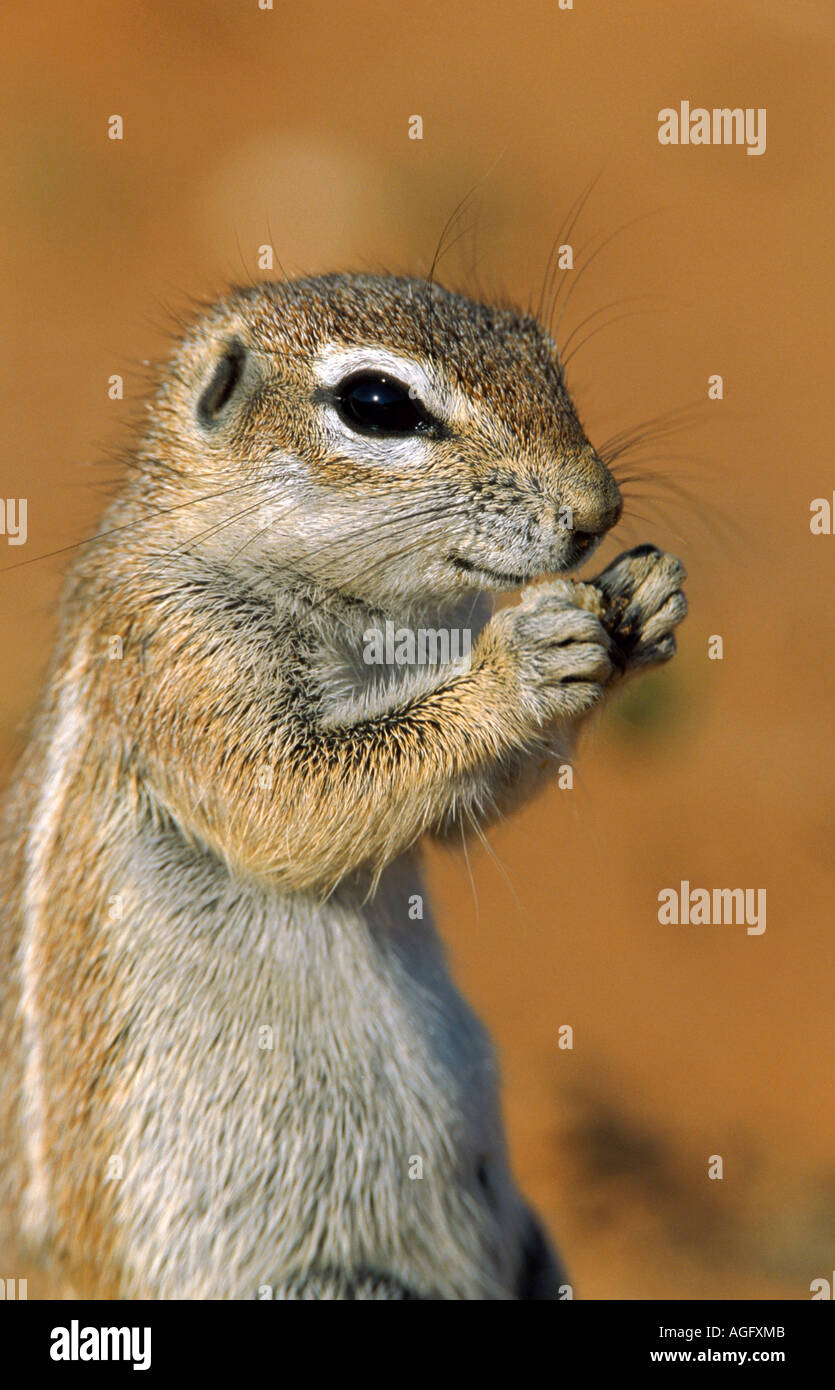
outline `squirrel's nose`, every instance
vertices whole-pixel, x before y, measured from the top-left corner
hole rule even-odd
[[[559,479],[559,493],[561,505],[571,509],[574,530],[590,537],[599,537],[613,527],[619,519],[622,511],[622,501],[617,484],[608,468],[590,446],[564,466]]]

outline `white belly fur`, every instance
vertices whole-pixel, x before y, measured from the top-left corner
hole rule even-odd
[[[520,1235],[521,1204],[507,1169],[489,1037],[454,987],[427,910],[422,921],[409,919],[409,899],[424,892],[413,864],[405,858],[389,867],[372,901],[341,890],[325,903],[233,880],[216,862],[157,836],[143,845],[122,921],[107,926],[126,981],[122,1007],[131,1026],[119,1062],[119,1109],[113,1117],[113,1154],[123,1160],[116,1198],[119,1220],[118,1257],[126,1273],[126,1292],[153,1297],[267,1297],[309,1269],[369,1270],[400,1278],[418,1293],[451,1298],[511,1296]],[[149,903],[167,903],[164,922]],[[142,891],[153,876],[153,895]]]

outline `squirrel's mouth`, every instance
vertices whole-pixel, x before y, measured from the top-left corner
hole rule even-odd
[[[523,585],[527,581],[527,576],[523,574],[498,571],[475,563],[452,553],[448,558],[455,567],[461,572],[472,575],[477,579],[483,579],[495,587],[511,588]]]
[[[534,567],[526,572],[505,572],[477,563],[455,553],[450,554],[445,558],[461,573],[471,575],[475,580],[493,588],[507,589],[520,587],[546,574],[558,574],[572,570],[587,558],[590,552],[594,550],[602,537],[598,534],[578,531],[571,533],[571,542],[568,553],[557,559],[547,568]]]

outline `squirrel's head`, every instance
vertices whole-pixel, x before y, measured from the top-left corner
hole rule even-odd
[[[555,344],[531,316],[483,305],[421,280],[370,275],[336,275],[239,290],[199,319],[179,349],[155,405],[147,456],[161,461],[200,503],[182,510],[183,535],[240,564],[280,567],[372,604],[454,598],[467,590],[512,588],[530,579],[576,567],[619,518],[622,503],[615,481],[586,438],[563,380]]]

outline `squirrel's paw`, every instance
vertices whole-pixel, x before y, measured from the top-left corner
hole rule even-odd
[[[616,660],[628,671],[666,662],[675,654],[676,640],[673,629],[683,620],[687,611],[686,599],[680,587],[686,576],[684,566],[677,558],[650,545],[643,545],[621,555],[591,582],[603,597],[604,609],[602,620],[614,643]]]
[[[611,655],[612,641],[596,613],[581,606],[583,587],[560,579],[526,590],[517,606],[503,610],[493,619],[514,659],[521,690],[522,701],[535,723],[543,725],[557,719],[573,719],[583,714],[599,701],[615,669]]]

